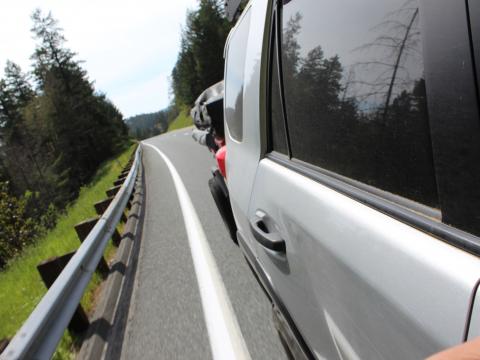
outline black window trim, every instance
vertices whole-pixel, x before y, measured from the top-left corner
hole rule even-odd
[[[271,21],[269,28],[267,64],[268,64],[266,93],[267,105],[267,109],[269,110],[268,123],[270,124],[272,120],[271,117],[272,115],[270,110],[272,105],[272,91],[271,91],[273,76],[273,68],[271,65],[273,60],[273,56],[275,56],[277,64],[277,73],[276,75],[279,87],[279,91],[283,124],[283,128],[286,145],[287,154],[291,158],[291,146],[287,120],[286,117],[286,106],[285,102],[281,58],[280,54],[281,52],[280,24],[281,24],[280,12],[277,7],[277,0],[274,0],[270,17]],[[272,127],[268,125],[267,132],[267,152],[272,151],[273,147],[271,139],[273,138],[272,131]],[[276,52],[274,55],[274,45],[276,45]]]
[[[473,0],[467,0],[466,3],[467,19],[471,52],[473,67],[473,71],[476,81],[475,83],[477,96],[480,102],[480,76],[479,72],[480,66],[480,59],[476,58],[476,54],[480,54],[480,52],[477,47],[480,47],[480,45],[475,43],[475,40],[480,36],[479,32],[480,26],[478,23],[480,20],[476,12],[475,14],[471,12],[471,8],[473,4]],[[477,10],[479,5],[477,3],[473,6],[477,6]]]

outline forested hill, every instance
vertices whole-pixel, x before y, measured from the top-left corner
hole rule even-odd
[[[166,108],[168,109],[161,110],[157,112],[141,114],[125,119],[125,122],[128,126],[130,135],[140,140],[154,136],[162,133],[166,131],[171,120],[174,114],[172,114],[173,108]]]
[[[224,0],[198,0],[199,5],[197,10],[187,12],[185,27],[182,31],[181,44],[176,63],[171,74],[171,84],[174,97],[174,102],[178,109],[184,106],[190,107],[203,90],[223,79],[224,71],[224,65],[223,52],[227,36],[234,23],[229,22],[225,17],[224,8]]]
[[[105,95],[97,92],[82,65],[73,51],[65,47],[66,40],[60,27],[51,14],[45,16],[37,9],[32,16],[33,25],[31,31],[36,43],[32,56],[32,69],[26,72],[13,62],[7,62],[4,76],[0,81],[0,268],[25,245],[32,242],[42,227],[51,225],[56,213],[77,197],[81,187],[89,182],[102,162],[118,153],[127,146],[128,132],[121,113]]]

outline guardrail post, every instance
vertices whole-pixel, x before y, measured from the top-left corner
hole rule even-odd
[[[113,197],[110,197],[106,199],[98,202],[94,204],[95,209],[98,215],[102,215],[106,210],[110,204],[113,199]],[[121,220],[122,222],[126,222],[127,220],[126,214],[122,213]],[[114,234],[118,233],[117,229]]]
[[[115,186],[107,190],[106,193],[108,197],[112,197],[116,195],[120,189],[122,187],[119,185],[117,186]]]
[[[122,179],[119,179],[115,181],[114,181],[113,185],[116,186],[122,185],[125,180],[125,178],[120,178]]]
[[[112,201],[114,197],[111,197],[104,200],[98,202],[94,204],[94,207],[98,215],[102,215],[106,210]],[[112,235],[112,242],[117,246],[119,245],[121,240],[121,236],[116,227]],[[125,213],[122,213],[121,221],[126,222],[127,220]]]
[[[80,242],[84,243],[83,242],[86,238],[97,222],[99,218],[95,216],[95,218],[88,219],[82,222],[75,225],[74,227]],[[109,271],[109,267],[104,257],[102,257],[98,263],[97,270],[104,278],[108,275]]]
[[[0,354],[2,354],[2,353],[8,345],[10,341],[8,338],[3,338],[5,339],[0,340]]]
[[[118,177],[118,178],[125,177],[129,174],[129,170],[123,170]]]
[[[37,269],[46,287],[50,288],[64,268],[71,258],[76,252],[72,252],[59,257],[55,257],[44,261],[37,265]],[[90,324],[88,317],[82,307],[79,304],[69,323],[68,328],[71,332],[79,334],[87,330]]]

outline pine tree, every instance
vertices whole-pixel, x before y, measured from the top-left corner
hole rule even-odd
[[[86,72],[81,66],[81,62],[75,59],[76,54],[64,46],[66,40],[57,22],[50,14],[43,16],[37,9],[32,16],[33,24],[32,31],[38,43],[32,58],[34,62],[34,73],[38,89],[41,95],[43,107],[40,113],[33,111],[32,116],[39,118],[40,122],[46,123],[50,132],[49,137],[53,146],[55,157],[54,164],[59,183],[64,185],[65,197],[69,200],[75,197],[79,189],[94,173],[101,161],[113,155],[125,141],[127,134],[126,127],[123,123],[121,113],[102,94],[95,94],[93,85],[89,80]]]
[[[226,39],[229,31],[232,25],[225,18],[222,9],[220,0],[200,0],[198,10],[188,12],[186,26],[182,33],[182,38],[181,47],[176,64],[172,72],[172,86],[175,97],[175,101],[179,104],[191,105],[201,92],[206,88],[223,79],[224,66],[223,53]]]

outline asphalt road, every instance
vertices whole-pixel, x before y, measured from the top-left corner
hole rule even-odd
[[[172,176],[164,160],[153,148],[144,146],[143,164],[145,169],[146,191],[146,210],[138,265],[121,354],[122,359],[210,359],[212,355],[198,284],[182,213]],[[286,359],[285,354],[273,324],[270,304],[251,272],[240,250],[230,239],[210,194],[207,182],[211,175],[210,169],[214,166],[214,159],[207,149],[193,141],[190,128],[148,139],[144,142],[154,145],[168,157],[180,175],[200,220],[223,283],[251,359]]]

